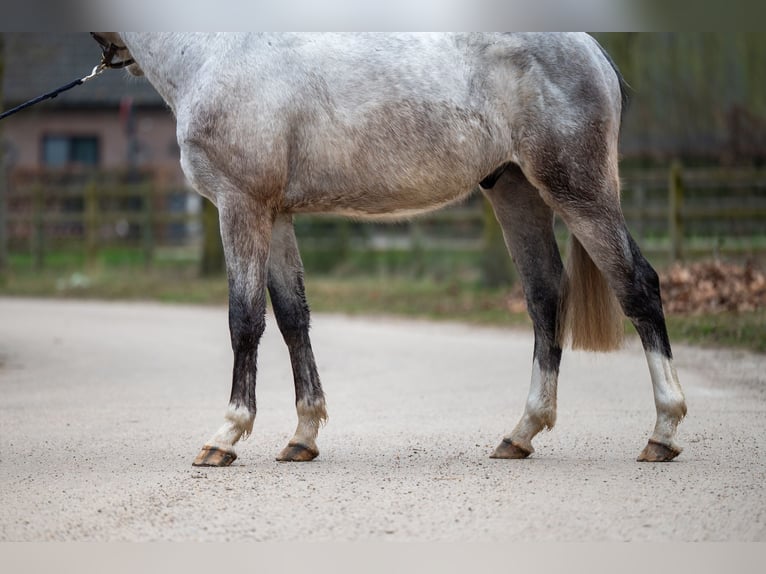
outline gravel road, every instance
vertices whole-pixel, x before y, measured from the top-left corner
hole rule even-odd
[[[489,460],[489,453],[522,413],[531,365],[532,335],[526,331],[400,320],[319,315],[314,317],[313,340],[331,417],[319,437],[320,458],[309,464],[278,463],[273,459],[295,430],[291,368],[276,326],[270,319],[259,357],[259,412],[252,437],[239,445],[239,459],[228,469],[191,468],[197,450],[221,422],[229,394],[231,356],[225,308],[136,303],[110,303],[0,298],[0,541],[147,540],[476,540],[666,541],[695,540],[766,541],[766,356],[675,346],[677,365],[690,409],[677,437],[686,450],[671,464],[634,463],[655,421],[652,391],[643,354],[634,341],[621,352],[605,355],[566,352],[561,369],[557,427],[537,437],[535,455],[524,461]]]

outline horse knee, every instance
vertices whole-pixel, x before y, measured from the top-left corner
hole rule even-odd
[[[264,310],[258,309],[259,305],[254,305],[242,297],[231,293],[229,307],[229,324],[232,346],[235,351],[245,351],[252,350],[256,348],[261,337],[265,331],[265,319]]]

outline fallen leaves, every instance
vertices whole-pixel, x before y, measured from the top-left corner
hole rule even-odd
[[[695,314],[729,312],[750,312],[766,307],[766,275],[751,263],[741,265],[714,260],[685,264],[677,263],[660,273],[661,292],[665,314]],[[507,298],[507,307],[511,312],[520,313],[527,310],[521,285],[516,283]]]
[[[691,314],[729,312],[747,312],[766,307],[766,276],[751,263],[741,265],[714,260],[688,264],[677,263],[660,273],[661,288],[664,310],[670,314]]]

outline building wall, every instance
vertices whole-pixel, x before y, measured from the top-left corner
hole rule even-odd
[[[129,139],[123,114],[117,109],[57,109],[47,110],[39,108],[23,112],[5,120],[3,138],[10,168],[34,169],[43,167],[43,141],[46,136],[94,136],[98,138],[99,158],[98,169],[125,169],[129,164]],[[157,167],[169,173],[172,181],[179,184],[184,181],[179,162],[179,153],[175,133],[175,121],[169,110],[161,108],[138,108],[133,111],[134,136],[136,144],[135,164],[139,167]]]

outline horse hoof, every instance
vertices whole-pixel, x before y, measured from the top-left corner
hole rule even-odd
[[[317,457],[319,453],[315,448],[311,448],[305,445],[297,443],[291,443],[283,449],[277,457],[276,460],[282,462],[305,462],[310,461]]]
[[[192,465],[199,467],[224,467],[229,466],[236,460],[237,456],[234,451],[228,451],[217,447],[205,445],[195,459]]]
[[[533,451],[524,448],[508,439],[503,439],[503,440],[490,457],[494,459],[523,459],[528,457]]]
[[[671,461],[681,453],[681,449],[676,447],[670,446],[649,439],[647,446],[643,450],[637,459],[638,462],[664,462]]]

